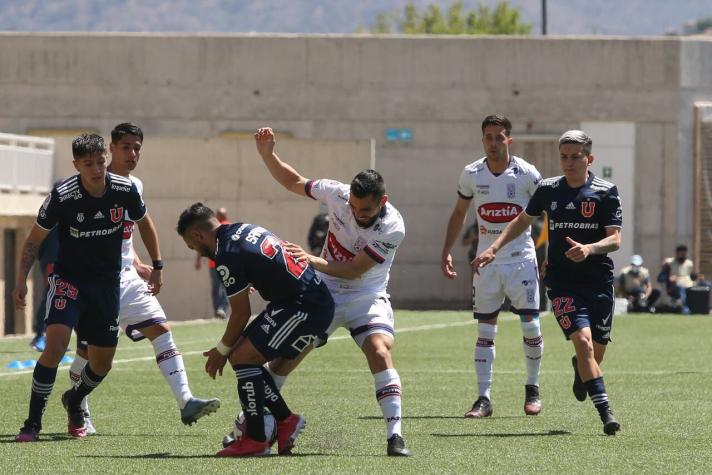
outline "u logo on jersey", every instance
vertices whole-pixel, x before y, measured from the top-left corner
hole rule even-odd
[[[110,214],[111,221],[115,223],[117,223],[123,220],[124,216],[124,209],[123,207],[119,207],[117,208],[112,208],[109,210]]]
[[[584,217],[589,218],[594,215],[595,207],[595,202],[590,201],[586,201],[581,203],[581,212]]]

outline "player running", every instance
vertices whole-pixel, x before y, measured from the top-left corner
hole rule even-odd
[[[609,341],[612,325],[614,297],[613,292],[613,264],[607,253],[619,250],[621,241],[622,209],[616,185],[596,177],[588,168],[595,159],[591,153],[592,139],[580,130],[569,130],[559,138],[560,161],[563,176],[543,180],[523,213],[518,216],[490,246],[473,261],[474,268],[479,271],[495,260],[495,254],[527,229],[535,217],[546,211],[549,222],[548,262],[545,273],[545,279],[554,314],[566,337],[572,341],[576,354],[572,360],[575,374],[573,388],[576,399],[584,401],[587,393],[599,413],[605,434],[613,435],[620,430],[620,424],[612,414],[600,367]]]
[[[82,370],[78,384],[63,394],[61,400],[68,414],[68,433],[74,437],[86,437],[87,431],[81,401],[100,384],[110,370],[118,339],[119,283],[124,212],[128,212],[134,219],[150,256],[155,263],[161,260],[156,230],[136,186],[128,179],[106,171],[107,150],[103,138],[95,134],[83,134],[72,141],[73,165],[79,173],[55,185],[39,210],[37,221],[24,244],[17,275],[17,283],[13,293],[16,307],[24,308],[27,291],[26,280],[42,241],[56,225],[59,233],[59,254],[53,273],[49,279],[46,313],[46,346],[34,369],[29,411],[29,415],[15,441],[30,442],[38,440],[43,414],[55,381],[58,365],[68,346],[72,329],[78,326],[82,337],[88,342],[89,360]],[[162,271],[159,265],[151,270],[147,288],[156,295],[162,286]]]
[[[204,416],[214,412],[220,407],[220,401],[216,398],[207,400],[194,397],[189,386],[182,355],[174,343],[170,327],[163,310],[156,297],[149,292],[145,280],[151,273],[153,268],[163,269],[162,261],[154,261],[152,266],[144,265],[135,253],[132,242],[134,223],[126,210],[123,222],[123,235],[121,259],[119,324],[128,337],[134,342],[148,338],[153,347],[159,369],[174,395],[180,411],[181,421],[187,425],[191,425]],[[131,123],[117,124],[111,133],[112,140],[110,145],[111,159],[109,170],[113,173],[131,180],[141,195],[143,194],[143,185],[140,179],[130,174],[138,164],[143,143],[143,133],[140,127]],[[85,342],[78,341],[76,356],[69,370],[69,377],[76,385],[80,380],[81,373],[87,362],[87,348]],[[82,402],[88,435],[96,433],[89,410],[88,398],[84,398]]]
[[[262,365],[277,357],[292,359],[316,342],[317,346],[326,343],[326,331],[333,319],[334,303],[326,286],[308,263],[295,260],[284,248],[285,243],[267,229],[252,224],[240,223],[221,225],[212,211],[201,203],[195,203],[181,214],[177,227],[187,246],[203,256],[214,260],[230,301],[232,310],[224,334],[215,347],[203,354],[208,357],[205,369],[212,378],[222,372],[228,357],[238,380],[237,390],[246,422],[246,430],[238,439],[216,454],[220,456],[231,457],[269,455],[271,442],[265,437],[264,420],[264,406],[269,409],[277,421],[278,454],[290,454],[295,440],[305,425],[305,418],[290,411],[270,375]],[[269,304],[248,326],[251,311],[249,297],[249,287],[254,287]]]
[[[389,203],[382,176],[376,170],[365,170],[356,175],[350,185],[327,179],[310,180],[302,176],[274,153],[275,137],[271,128],[261,128],[255,135],[257,150],[274,179],[288,190],[298,195],[315,199],[328,206],[329,228],[324,246],[320,257],[308,255],[298,246],[292,245],[287,249],[313,265],[330,290],[336,305],[335,318],[327,333],[331,334],[339,327],[345,327],[365,355],[374,379],[377,399],[386,423],[387,435],[387,455],[407,457],[410,453],[402,436],[401,417],[401,380],[393,364],[391,352],[395,334],[393,313],[387,291],[389,272],[397,249],[405,235],[405,227],[400,213]],[[301,358],[292,361],[278,360],[271,362],[269,366],[278,385],[283,384],[287,376],[299,363]]]
[[[491,417],[493,411],[491,393],[498,315],[505,297],[510,299],[514,312],[520,316],[527,376],[525,384],[524,412],[528,415],[538,415],[542,409],[539,394],[539,376],[543,347],[539,316],[539,290],[536,254],[528,226],[523,233],[503,248],[492,265],[473,274],[474,318],[478,320],[478,337],[475,348],[474,359],[479,392],[479,396],[465,416],[469,418]],[[461,174],[458,185],[458,198],[448,223],[441,259],[441,269],[446,278],[452,279],[456,277],[450,252],[466,220],[470,203],[474,203],[479,227],[478,253],[489,247],[509,223],[519,215],[534,193],[541,178],[536,168],[524,160],[509,153],[509,146],[512,142],[510,121],[502,115],[489,115],[482,122],[482,141],[486,156],[466,166]]]

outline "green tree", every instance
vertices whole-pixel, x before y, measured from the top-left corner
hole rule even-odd
[[[683,34],[687,35],[708,34],[712,33],[712,16],[705,18],[690,22],[684,26],[683,30]]]
[[[474,35],[495,34],[514,34],[525,35],[531,32],[532,25],[521,21],[519,8],[510,6],[508,1],[501,1],[494,9],[482,4],[475,10],[465,11],[464,5],[461,0],[456,0],[447,10],[444,16],[438,4],[429,4],[421,14],[413,3],[409,3],[405,6],[402,16],[395,12],[382,13],[378,15],[376,22],[369,30],[374,33],[390,33],[394,30],[399,33],[410,34]]]

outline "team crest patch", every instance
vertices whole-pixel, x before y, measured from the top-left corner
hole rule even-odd
[[[515,198],[516,193],[515,184],[507,184],[507,197],[511,199],[511,198]]]
[[[595,207],[595,202],[590,201],[586,201],[581,203],[581,213],[584,217],[589,218],[594,215]]]
[[[81,223],[82,222],[84,221],[84,214],[80,212],[80,213],[77,214],[76,218],[77,222]]]
[[[122,207],[118,207],[116,208],[112,208],[109,210],[110,214],[111,221],[115,223],[117,223],[123,220],[124,214],[124,208]]]
[[[552,202],[550,206],[550,210],[552,211],[555,211],[557,208],[557,202]]]

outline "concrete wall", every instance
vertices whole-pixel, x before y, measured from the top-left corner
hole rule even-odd
[[[441,277],[438,264],[444,229],[455,198],[455,183],[462,167],[481,156],[479,121],[486,115],[497,111],[513,119],[516,134],[556,134],[585,122],[634,122],[636,128],[637,210],[634,248],[654,267],[680,241],[688,241],[691,234],[691,101],[711,98],[712,41],[702,39],[552,38],[477,37],[473,38],[325,36],[188,36],[117,34],[1,34],[0,45],[0,130],[22,133],[29,129],[86,127],[107,132],[118,121],[131,120],[141,123],[149,137],[215,137],[226,131],[251,131],[266,124],[304,140],[376,140],[377,167],[384,173],[390,197],[406,218],[407,236],[393,269],[391,290],[396,306],[467,306],[467,281],[450,282]],[[408,144],[387,143],[383,138],[386,127],[411,127],[414,139]],[[167,160],[160,163],[176,175],[187,173]],[[225,174],[207,174],[206,180],[229,179]],[[464,250],[460,249],[459,268],[464,271]]]

